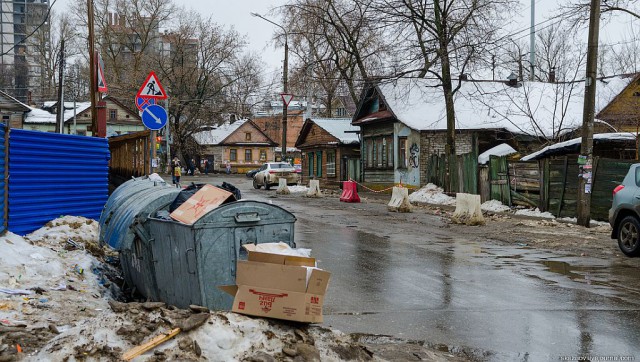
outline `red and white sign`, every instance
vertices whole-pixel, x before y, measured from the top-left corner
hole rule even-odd
[[[160,83],[158,78],[155,72],[151,71],[137,93],[137,97],[146,98],[166,99],[167,95],[165,91]]]
[[[282,93],[281,96],[283,100],[284,104],[285,102],[286,106],[288,106],[290,102],[291,102],[295,95],[291,94]]]
[[[98,92],[105,93],[108,91],[104,75],[104,67],[103,62],[98,52],[97,63],[97,86]]]

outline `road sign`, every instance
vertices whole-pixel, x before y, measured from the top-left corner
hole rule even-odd
[[[156,99],[152,98],[142,97],[136,97],[136,105],[139,110],[142,111],[148,106],[157,104],[156,103]]]
[[[97,80],[97,84],[98,92],[105,93],[108,91],[104,75],[104,64],[99,54],[98,55],[98,63]]]
[[[136,96],[139,97],[151,98],[162,99],[166,99],[167,95],[159,81],[157,75],[152,70],[147,77],[145,81],[140,88]]]
[[[166,110],[162,107],[154,104],[146,107],[142,112],[142,120],[144,125],[148,128],[152,130],[158,130],[162,128],[166,125],[168,117]]]
[[[283,100],[286,105],[287,106],[288,106],[290,102],[291,102],[295,95],[291,94],[282,93],[281,96]]]

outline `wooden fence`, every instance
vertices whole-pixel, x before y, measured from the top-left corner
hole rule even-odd
[[[538,207],[542,211],[547,211],[558,217],[577,217],[578,180],[579,169],[576,155],[551,158],[538,161],[507,161],[506,157],[498,157],[492,156],[488,165],[480,169],[480,189],[483,202],[492,199],[500,201],[505,205],[514,206]],[[636,160],[625,160],[601,158],[595,157],[592,175],[593,183],[591,195],[591,219],[607,221],[608,215],[608,210],[611,206],[613,189],[622,182],[631,164],[636,163]]]
[[[451,186],[449,189],[454,191],[474,194],[478,194],[478,177],[479,171],[476,153],[469,153],[456,156],[456,163],[449,168],[452,169],[450,182]],[[426,177],[427,183],[432,183],[441,187],[445,184],[446,164],[446,158],[444,154],[439,155],[431,155],[428,162],[426,172]]]

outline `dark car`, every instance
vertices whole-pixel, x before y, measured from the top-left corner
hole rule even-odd
[[[246,172],[246,177],[252,179],[256,173],[261,169],[258,168],[256,169],[250,170]]]
[[[612,228],[611,238],[618,240],[619,247],[624,254],[631,257],[640,256],[640,163],[631,165],[631,166],[621,185],[617,186],[613,191],[612,207],[609,211],[609,222]]]

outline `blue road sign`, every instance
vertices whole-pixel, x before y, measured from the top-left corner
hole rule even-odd
[[[152,130],[158,130],[162,128],[166,125],[168,117],[166,110],[162,107],[154,104],[146,107],[142,112],[142,120],[144,125],[148,128]]]
[[[147,106],[156,104],[156,100],[155,98],[141,97],[136,97],[136,104],[137,108],[141,111],[143,111]]]

